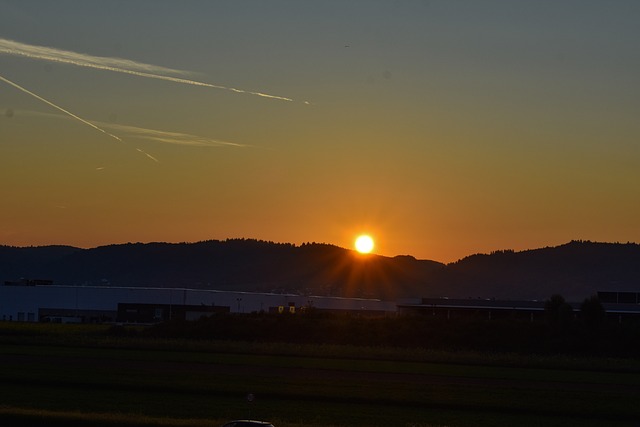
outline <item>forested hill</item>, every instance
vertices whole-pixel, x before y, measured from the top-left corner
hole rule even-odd
[[[80,249],[60,246],[20,248],[0,246],[0,280],[37,279],[51,279],[57,284],[85,284],[89,285],[183,287],[230,290],[277,292],[297,292],[323,295],[368,297],[393,299],[420,284],[436,270],[444,268],[443,264],[432,261],[418,261],[411,257],[398,257],[392,258],[373,255],[363,256],[353,251],[330,245],[312,243],[299,246],[247,239],[231,239],[224,241],[209,241],[177,244],[161,243],[108,245],[90,249]]]
[[[433,261],[417,260],[410,256],[386,257],[374,255],[363,256],[346,249],[326,244],[304,244],[300,246],[244,239],[173,244],[161,243],[108,245],[90,249],[81,249],[67,246],[17,247],[0,246],[0,281],[15,281],[21,279],[51,279],[57,284],[182,287],[229,290],[306,293],[310,294],[391,299],[406,297],[439,296],[463,298],[545,299],[556,292],[569,300],[580,301],[600,290],[629,291],[640,292],[640,246],[636,244],[599,243],[575,241],[559,246],[518,252],[506,251],[473,255],[447,265]]]

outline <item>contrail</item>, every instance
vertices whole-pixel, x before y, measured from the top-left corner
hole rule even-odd
[[[206,83],[185,78],[171,76],[166,74],[186,76],[194,73],[118,58],[101,57],[47,47],[26,44],[6,39],[0,38],[0,54],[6,54],[20,56],[28,58],[68,64],[84,67],[123,73],[132,75],[169,81],[177,83],[206,87],[230,91],[236,93],[248,94],[283,101],[294,101],[290,98],[273,95],[265,93]]]
[[[23,87],[14,82],[11,81],[0,75],[0,80],[1,80],[18,89],[23,92],[28,94],[41,101],[56,109],[81,122],[111,137],[121,142],[123,142],[121,138],[117,136],[112,134],[88,121],[51,102],[45,99]]]
[[[186,75],[191,73],[183,71],[155,65],[147,64],[120,58],[103,57],[95,56],[43,46],[31,45],[7,39],[0,38],[0,53],[21,56],[33,59],[37,59],[70,64],[86,67],[104,69],[103,67],[111,67],[160,74]]]
[[[187,79],[141,72],[123,69],[119,69],[110,67],[101,67],[102,69],[124,73],[130,74],[138,76],[151,78],[169,81],[179,83],[212,88],[225,90],[237,93],[251,94],[252,95],[291,102],[294,99],[258,92],[250,91],[229,87],[201,82]]]
[[[110,129],[116,130],[119,134],[126,138],[141,138],[157,142],[180,145],[206,147],[226,146],[239,147],[249,147],[249,145],[231,142],[195,135],[183,133],[144,128],[126,125],[113,124],[98,122],[100,126]]]
[[[97,121],[93,121],[95,125],[109,131],[115,131],[118,136],[126,142],[134,138],[143,139],[155,142],[178,145],[196,147],[221,147],[225,146],[241,148],[254,147],[252,145],[226,141],[198,135],[133,126]],[[27,110],[17,110],[15,114],[60,119],[70,120],[68,116],[59,114],[52,112],[39,112]]]
[[[105,130],[86,120],[49,101],[21,86],[16,83],[11,81],[0,75],[0,80],[5,82],[27,94],[28,94],[58,110],[75,119],[123,143],[123,141],[121,138],[115,135],[110,133]],[[159,160],[153,156],[138,148],[136,148],[137,151],[143,154],[155,162],[159,163]],[[96,169],[101,171],[101,168]]]
[[[152,160],[158,163],[159,163],[159,160],[153,156],[147,153],[139,148],[136,148],[137,151],[145,155]]]

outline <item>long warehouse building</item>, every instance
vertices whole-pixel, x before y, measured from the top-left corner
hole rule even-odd
[[[29,284],[6,284],[0,287],[0,319],[6,321],[20,321],[27,322],[50,321],[67,323],[72,322],[155,322],[179,318],[191,320],[218,312],[243,313],[261,312],[284,313],[293,313],[310,308],[323,311],[342,312],[356,312],[365,315],[385,315],[395,313],[397,309],[395,302],[372,299],[325,297],[288,294],[237,292],[180,288],[125,287],[97,286],[70,286],[27,283]]]

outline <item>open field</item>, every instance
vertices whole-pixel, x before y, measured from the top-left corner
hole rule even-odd
[[[105,326],[39,325],[4,325],[0,327],[0,422],[4,425],[32,425],[34,420],[46,420],[46,425],[216,426],[229,419],[248,417],[273,420],[277,427],[312,426],[540,426],[598,426],[602,425],[635,426],[640,418],[640,360],[539,359],[510,356],[433,353],[409,350],[299,346],[267,344],[163,341],[140,338],[116,338],[104,335]],[[252,404],[245,399],[249,392],[256,396]]]

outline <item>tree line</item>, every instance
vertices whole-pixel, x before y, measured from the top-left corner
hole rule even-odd
[[[413,348],[454,351],[508,352],[531,354],[559,354],[614,357],[638,357],[640,353],[640,320],[633,319],[622,322],[607,318],[605,310],[596,297],[586,298],[577,315],[561,295],[555,295],[546,300],[544,321],[532,322],[520,319],[491,319],[463,318],[449,319],[422,315],[367,317],[355,314],[339,314],[308,310],[303,314],[276,314],[264,313],[238,314],[222,313],[192,321],[172,320],[135,332],[115,327],[111,330],[112,334],[130,333],[145,337],[180,339],[215,340],[308,344],[325,344],[382,347]]]

